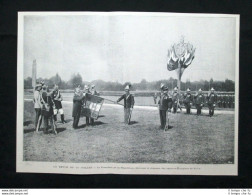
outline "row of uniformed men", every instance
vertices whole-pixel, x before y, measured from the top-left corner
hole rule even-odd
[[[230,94],[219,94],[217,97],[217,103],[218,107],[223,108],[234,108],[235,104],[235,96]]]
[[[178,89],[176,86],[171,96],[168,93],[168,87],[167,87],[163,84],[161,84],[160,91],[161,89],[160,98],[160,99],[158,103],[159,105],[159,113],[160,117],[161,127],[163,129],[165,128],[167,119],[166,120],[167,115],[167,111],[171,111],[171,108],[173,108],[173,112],[176,113],[178,108],[182,110],[180,105],[179,102],[179,96]],[[184,103],[186,109],[186,113],[189,114],[191,113],[191,108],[194,102],[195,106],[197,110],[197,115],[201,115],[201,110],[204,105],[204,96],[201,89],[200,88],[198,92],[194,97],[191,93],[190,89],[187,89],[187,91],[184,95],[183,103]],[[214,110],[217,100],[217,96],[212,87],[207,97],[207,103],[209,110],[209,115],[210,117],[214,115]]]

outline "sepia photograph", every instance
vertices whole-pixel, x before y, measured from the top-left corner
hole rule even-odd
[[[239,15],[217,14],[198,14],[135,12],[18,12],[17,110],[17,172],[85,174],[144,174],[213,175],[238,175],[238,122],[239,66]]]

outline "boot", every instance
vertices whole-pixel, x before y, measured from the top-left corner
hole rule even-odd
[[[61,114],[61,120],[63,124],[67,122],[64,120],[64,114]]]

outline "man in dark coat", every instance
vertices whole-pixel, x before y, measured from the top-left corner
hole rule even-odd
[[[193,98],[191,94],[191,92],[189,88],[188,87],[187,92],[184,97],[184,104],[186,109],[186,113],[189,114],[190,114],[191,110],[191,109]]]
[[[194,98],[195,98],[195,106],[197,110],[197,115],[200,115],[201,114],[201,110],[203,106],[204,102],[204,96],[202,95],[202,91],[200,88],[197,94],[196,94]]]
[[[164,129],[166,125],[166,119],[167,115],[168,107],[169,102],[172,102],[172,100],[173,99],[169,98],[168,93],[168,87],[164,86],[162,86],[161,89],[161,94],[159,102],[159,113],[160,117],[161,129]]]
[[[54,89],[52,92],[52,99],[54,103],[54,120],[57,121],[57,114],[59,113],[61,116],[61,120],[63,124],[67,122],[64,119],[64,112],[63,110],[61,101],[63,100],[62,96],[59,89],[58,90],[58,85],[55,84]]]
[[[129,124],[130,123],[130,119],[133,107],[135,102],[134,100],[134,96],[131,94],[130,93],[130,88],[128,84],[125,88],[125,94],[122,95],[117,101],[117,103],[121,101],[123,98],[124,102],[124,122],[125,124]]]
[[[83,95],[82,91],[80,90],[80,86],[78,86],[75,90],[74,96],[73,99],[73,109],[72,113],[73,121],[73,127],[75,130],[78,126],[78,124],[81,112],[81,108],[83,101],[84,96]]]
[[[209,110],[209,115],[211,118],[214,114],[214,110],[217,100],[217,96],[214,92],[214,88],[211,88],[211,89],[210,93],[209,93],[207,98]]]

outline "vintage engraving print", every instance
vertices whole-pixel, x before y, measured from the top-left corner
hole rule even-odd
[[[189,175],[238,175],[238,123],[239,69],[239,15],[219,14],[198,14],[135,12],[18,12],[17,111],[17,172],[84,174],[166,174]]]

